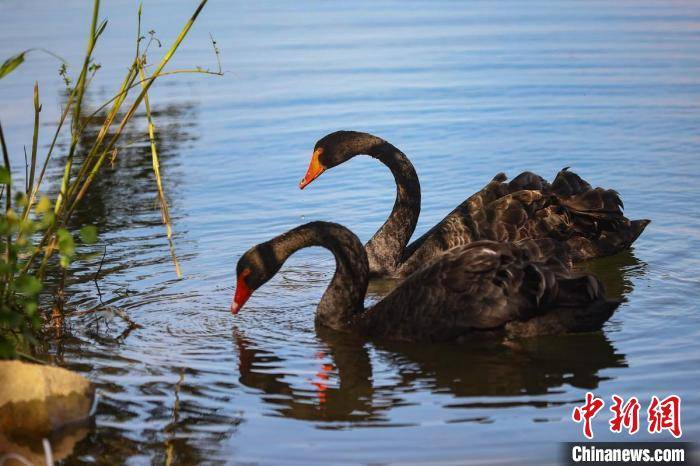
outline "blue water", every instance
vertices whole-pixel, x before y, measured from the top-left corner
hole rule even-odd
[[[107,251],[100,282],[103,302],[123,310],[142,327],[125,334],[124,322],[106,311],[98,323],[84,317],[72,320],[73,336],[48,344],[39,356],[85,374],[101,388],[95,427],[69,452],[65,463],[187,463],[212,462],[275,464],[547,464],[559,461],[559,442],[583,440],[581,426],[571,421],[571,412],[589,389],[609,403],[611,394],[639,397],[643,411],[650,396],[681,395],[684,440],[700,440],[700,316],[700,207],[700,5],[692,0],[512,2],[213,2],[207,5],[171,66],[217,68],[208,35],[211,31],[221,48],[225,77],[179,75],[156,82],[150,95],[161,142],[162,166],[184,278],[176,279],[157,207],[146,134],[140,118],[117,161],[104,172],[78,218],[98,225]],[[408,154],[417,169],[424,194],[417,236],[497,173],[532,170],[549,179],[567,165],[593,184],[619,190],[629,217],[654,220],[630,252],[582,266],[603,278],[611,295],[627,300],[600,333],[494,345],[405,346],[360,341],[314,330],[312,313],[332,273],[333,260],[325,250],[306,250],[293,256],[275,279],[259,290],[235,319],[227,310],[233,292],[235,263],[245,249],[308,220],[340,221],[366,241],[388,215],[396,192],[388,169],[364,156],[328,172],[302,193],[297,187],[317,138],[340,128],[367,131],[387,139]],[[84,49],[89,13],[83,2],[42,3],[13,0],[0,3],[0,59],[34,45],[50,48],[78,68]],[[0,82],[0,116],[16,168],[24,163],[22,147],[31,145],[33,80],[39,80],[43,104],[41,142],[46,147],[62,101],[62,85],[54,58],[35,52],[19,70]],[[111,20],[95,55],[102,66],[89,97],[93,105],[111,96],[133,55],[136,5],[116,0],[105,5],[101,14]],[[195,4],[145,1],[144,22],[168,47]],[[71,309],[86,310],[100,303],[93,281],[100,255],[78,263],[68,290]],[[630,439],[608,431],[606,411],[593,422],[596,440]],[[669,440],[671,435],[639,432],[633,440]],[[380,298],[386,287],[373,285],[370,299]]]

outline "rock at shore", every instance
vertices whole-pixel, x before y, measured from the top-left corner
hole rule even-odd
[[[88,420],[95,396],[94,386],[85,378],[65,369],[44,365],[32,364],[16,361],[0,361],[0,432],[13,438],[30,437],[45,437],[63,428],[77,425]]]

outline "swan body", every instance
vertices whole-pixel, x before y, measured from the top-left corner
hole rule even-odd
[[[541,246],[549,247],[548,242],[528,239],[517,243],[500,243],[492,241],[479,241],[453,248],[407,278],[382,300],[366,310],[363,304],[369,280],[369,263],[365,249],[357,237],[348,229],[338,224],[323,222],[312,222],[298,227],[250,249],[240,259],[237,266],[237,286],[231,310],[235,315],[254,291],[275,275],[287,258],[297,250],[312,246],[323,246],[335,255],[336,271],[317,307],[316,324],[337,330],[355,332],[374,338],[410,341],[449,341],[490,332],[505,332],[512,336],[529,336],[598,330],[620,304],[605,298],[602,284],[592,275],[571,276],[566,266],[556,259],[541,261],[532,258],[542,257]]]

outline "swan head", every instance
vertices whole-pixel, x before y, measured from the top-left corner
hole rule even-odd
[[[237,266],[237,281],[235,293],[231,306],[231,314],[237,314],[253,293],[257,289],[265,283],[275,275],[281,266],[281,262],[276,259],[269,241],[255,246],[246,252],[239,260]]]
[[[372,149],[384,143],[384,141],[377,137],[367,133],[352,131],[336,131],[325,136],[316,143],[311,158],[306,174],[299,184],[301,190],[317,178],[325,171],[343,163],[355,156],[361,154],[365,154],[372,155]]]

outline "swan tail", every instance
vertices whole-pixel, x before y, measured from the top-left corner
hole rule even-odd
[[[630,245],[640,236],[647,226],[651,223],[651,219],[640,219],[638,220],[634,220],[630,222],[630,227],[628,231],[628,241]]]
[[[567,211],[573,234],[567,241],[575,261],[597,257],[608,256],[629,248],[632,244],[642,233],[651,220],[644,219],[631,221],[623,215],[624,204],[617,191],[609,189],[589,188],[572,195],[563,195],[559,198],[559,202]],[[559,174],[552,186],[553,191],[566,192],[572,192],[586,187],[587,183],[571,172],[566,171]]]
[[[573,236],[566,241],[569,250],[574,261],[590,259],[596,257],[603,257],[612,255],[629,248],[641,234],[650,222],[650,220],[638,220],[630,221],[624,218],[622,220],[615,223],[613,228],[604,228],[600,230],[594,235],[589,235]]]

